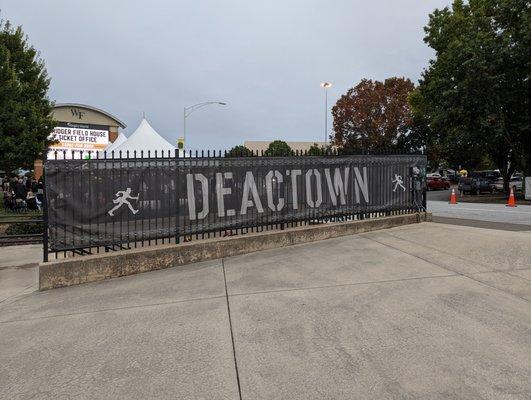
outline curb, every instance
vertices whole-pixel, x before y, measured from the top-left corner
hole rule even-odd
[[[277,248],[377,230],[432,220],[432,213],[415,213],[363,220],[304,226],[277,231],[254,233],[238,236],[211,239],[197,242],[187,242],[177,245],[171,244],[154,247],[134,249],[109,253],[78,257],[39,264],[39,290],[45,290],[104,280],[106,279],[173,267],[204,261],[234,256],[264,250]]]

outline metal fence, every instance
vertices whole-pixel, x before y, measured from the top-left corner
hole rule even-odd
[[[45,161],[44,244],[44,262],[51,254],[56,258],[198,239],[310,224],[370,218],[381,216],[417,212],[425,208],[423,173],[426,167],[426,157],[419,154],[388,154],[384,152],[368,154],[342,155],[330,152],[315,156],[297,152],[286,156],[272,157],[255,154],[236,158],[220,151],[209,151],[181,153],[130,154],[80,153],[69,157],[64,152]]]
[[[17,245],[41,243],[43,239],[43,219],[38,215],[25,215],[15,214],[12,216],[8,215],[0,216],[0,246],[10,246]]]

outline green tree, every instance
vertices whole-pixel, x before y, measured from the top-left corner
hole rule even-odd
[[[239,145],[234,147],[227,152],[226,157],[247,157],[255,155],[251,152],[253,151],[242,145]]]
[[[403,149],[407,148],[408,135],[411,130],[412,118],[408,97],[414,89],[414,85],[409,79],[393,77],[387,79],[383,82],[364,79],[354,87],[348,90],[336,103],[332,110],[333,118],[334,135],[333,140],[335,145],[341,149],[357,151],[362,150],[372,150],[384,148],[392,148]]]
[[[320,146],[316,143],[314,143],[309,149],[307,154],[311,156],[319,156],[325,154],[326,150],[326,148],[322,146]]]
[[[264,154],[267,156],[284,156],[293,155],[293,151],[285,141],[278,140],[274,140],[276,141],[271,142],[268,148],[265,152]]]
[[[469,146],[451,139],[445,142],[431,129],[431,125],[425,107],[426,105],[419,88],[411,93],[409,100],[411,106],[413,122],[411,127],[411,131],[408,137],[408,144],[411,149],[423,150],[427,157],[429,170],[439,170],[444,164],[453,168],[461,166],[473,169],[477,167],[486,154],[484,148],[477,148],[471,151]]]
[[[51,116],[52,104],[48,98],[47,93],[50,81],[43,62],[34,48],[29,45],[21,27],[13,28],[9,22],[0,21],[0,169],[8,171],[21,167],[26,168],[32,168],[35,159],[42,157],[44,151],[51,142],[48,138],[54,127],[54,122]]]
[[[467,167],[476,167],[487,155],[499,169],[508,188],[508,180],[516,168],[522,168],[526,174],[531,173],[530,112],[530,78],[531,20],[529,2],[524,0],[455,0],[451,6],[433,12],[425,29],[425,42],[435,50],[436,56],[423,73],[418,92],[415,96],[414,112],[422,115],[429,127],[429,143],[438,145],[444,156],[456,166],[460,158]]]

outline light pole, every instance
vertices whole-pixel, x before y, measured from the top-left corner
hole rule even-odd
[[[183,138],[184,144],[183,149],[184,151],[184,146],[186,146],[186,119],[190,114],[199,109],[206,106],[216,104],[225,106],[227,104],[223,102],[217,102],[211,101],[209,102],[198,103],[191,106],[185,107],[184,106],[183,113]]]
[[[328,109],[327,100],[327,95],[328,89],[333,85],[329,82],[322,82],[320,86],[325,89],[325,115],[324,134],[324,140],[325,144],[328,142],[327,129]]]

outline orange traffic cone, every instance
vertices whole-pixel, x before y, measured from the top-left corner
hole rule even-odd
[[[455,190],[453,187],[451,194],[449,204],[457,204],[457,196],[455,192]]]
[[[506,206],[511,207],[516,207],[516,203],[515,198],[513,187],[510,188],[510,193]]]

